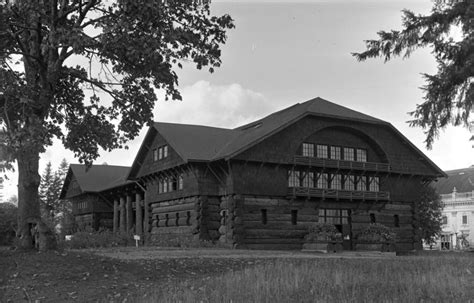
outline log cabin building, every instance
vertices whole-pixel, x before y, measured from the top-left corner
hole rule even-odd
[[[113,217],[113,229],[118,230],[123,218],[127,222],[127,202],[144,200],[134,222],[137,233],[144,233],[150,243],[165,244],[171,241],[186,242],[195,239],[218,241],[228,246],[261,249],[301,249],[308,227],[318,222],[332,223],[343,235],[345,249],[353,249],[355,234],[373,221],[395,228],[397,234],[397,250],[411,250],[420,241],[414,229],[416,225],[415,203],[421,187],[444,175],[439,168],[389,123],[318,98],[273,113],[262,119],[234,129],[157,122],[149,129],[126,177],[121,179],[122,186],[104,186],[104,191],[94,192],[85,188],[74,194],[69,193],[76,172],[72,169],[63,189],[65,197],[75,197],[77,205],[86,196],[108,206],[108,216]]]

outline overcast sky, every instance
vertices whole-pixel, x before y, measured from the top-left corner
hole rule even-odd
[[[236,28],[228,32],[229,39],[222,52],[223,66],[213,74],[187,67],[179,71],[180,87],[184,98],[182,102],[158,102],[155,111],[155,120],[160,121],[228,127],[235,127],[278,110],[319,96],[336,103],[390,122],[439,166],[443,170],[467,167],[474,164],[474,149],[469,141],[470,135],[465,128],[450,128],[443,133],[430,151],[426,150],[423,142],[425,138],[422,130],[408,127],[406,121],[411,118],[407,113],[415,109],[416,104],[423,102],[420,88],[424,83],[420,73],[435,73],[436,66],[429,50],[419,50],[408,60],[397,59],[384,64],[382,60],[373,60],[362,63],[357,62],[349,53],[364,50],[363,40],[376,38],[376,32],[380,30],[400,29],[401,23],[401,10],[407,8],[419,13],[428,13],[432,5],[429,0],[396,1],[392,0],[364,1],[345,0],[331,1],[305,1],[282,3],[286,1],[267,1],[272,3],[249,1],[214,0],[212,6],[213,14],[229,13],[235,20]],[[127,166],[131,165],[145,133],[145,128],[141,136],[129,144],[130,150],[117,150],[110,153],[103,152],[96,162]],[[53,161],[53,167],[57,167],[64,156],[70,163],[77,163],[72,154],[56,143],[42,156],[41,171],[47,161]],[[16,193],[16,174],[10,174],[6,186],[4,196],[8,197]]]

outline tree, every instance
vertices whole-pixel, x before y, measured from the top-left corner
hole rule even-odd
[[[224,15],[219,17],[210,15],[209,0],[163,0],[159,1],[137,0],[43,0],[39,1],[21,0],[0,0],[0,126],[5,133],[0,143],[3,168],[8,170],[16,160],[18,170],[19,228],[20,244],[21,248],[31,248],[33,243],[29,230],[31,224],[40,224],[40,249],[47,249],[48,230],[40,219],[38,188],[41,179],[38,170],[39,156],[55,137],[60,139],[65,147],[72,150],[79,161],[89,164],[99,156],[99,147],[105,150],[124,147],[127,141],[136,137],[145,123],[151,125],[153,117],[152,110],[157,97],[156,90],[163,91],[167,99],[179,100],[178,81],[175,71],[185,61],[195,65],[199,69],[208,66],[210,72],[221,64],[220,47],[226,40],[226,31],[234,26],[230,16]]]
[[[40,205],[43,221],[47,222],[50,228],[54,228],[59,223],[61,214],[66,215],[72,211],[69,206],[70,206],[68,202],[59,199],[63,183],[67,173],[68,165],[67,161],[63,159],[57,171],[53,172],[51,162],[48,162],[44,172],[42,176],[39,188]]]
[[[473,79],[474,53],[474,1],[436,1],[430,15],[418,15],[408,10],[403,10],[403,29],[399,31],[393,30],[389,32],[385,31],[378,32],[379,40],[365,40],[367,51],[353,54],[360,62],[369,58],[382,57],[387,61],[398,56],[408,58],[415,49],[426,47],[430,47],[438,65],[437,75],[423,74],[427,84],[422,88],[424,92],[424,102],[416,106],[416,110],[410,113],[414,119],[409,122],[411,126],[417,126],[425,129],[426,138],[425,142],[428,148],[432,147],[433,142],[439,135],[440,130],[451,124],[455,126],[463,125],[468,128],[474,104],[474,84]],[[452,38],[452,30],[461,30],[462,38],[458,41]]]
[[[444,206],[440,196],[434,188],[430,186],[424,186],[421,192],[420,197],[416,203],[416,208],[417,227],[419,234],[424,241],[428,244],[433,244],[438,237],[439,237],[442,230],[442,210]]]

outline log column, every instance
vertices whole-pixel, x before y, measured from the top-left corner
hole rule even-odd
[[[126,232],[126,221],[125,204],[125,197],[121,196],[120,199],[120,231],[122,232]]]
[[[148,195],[146,191],[145,191],[143,195],[144,197],[144,220],[143,224],[145,239],[146,240],[149,233],[150,228],[149,217],[150,213],[149,212],[149,206]]]
[[[118,230],[119,226],[119,203],[117,199],[118,198],[114,198],[113,211],[113,231],[115,234]]]
[[[136,211],[136,227],[135,231],[137,235],[142,235],[143,231],[142,225],[143,227],[142,210],[142,196],[138,191],[135,195]]]
[[[132,201],[132,195],[130,194],[129,193],[126,197],[126,228],[127,232],[130,232],[132,228],[133,224],[133,220]]]

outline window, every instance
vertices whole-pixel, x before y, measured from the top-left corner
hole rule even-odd
[[[306,157],[314,157],[314,144],[308,143],[303,143],[302,148],[302,155]]]
[[[448,217],[446,216],[442,216],[442,223],[443,225],[447,225],[448,223]]]
[[[159,227],[159,223],[160,219],[159,220],[159,215],[156,215],[155,219],[156,217],[156,227]]]
[[[169,157],[168,156],[168,146],[166,145],[164,146],[163,147],[163,158]]]
[[[357,179],[357,190],[360,191],[366,191],[367,189],[366,177],[364,176],[359,176]]]
[[[328,146],[326,145],[319,145],[318,143],[317,148],[317,157],[320,158],[328,158]]]
[[[394,226],[396,227],[400,227],[399,218],[399,216],[395,214],[393,217],[394,221]]]
[[[357,149],[356,152],[356,161],[363,162],[367,162],[367,151],[364,149]]]
[[[378,192],[380,189],[380,181],[379,177],[369,177],[369,191],[376,192]]]
[[[261,220],[262,224],[266,225],[267,223],[267,209],[261,209]]]
[[[158,158],[160,161],[163,157],[163,150],[161,146],[159,149],[158,147]]]
[[[297,225],[297,215],[298,211],[296,210],[291,210],[291,221],[292,225]]]
[[[168,183],[167,179],[166,179],[162,181],[163,183],[163,193],[167,193],[168,191]]]
[[[157,149],[153,149],[153,162],[159,161],[158,160],[158,151]]]
[[[181,175],[179,175],[178,180],[178,189],[181,190],[183,189],[183,176]]]
[[[374,213],[370,213],[370,223],[376,223],[375,213],[374,215]]]
[[[163,183],[164,182],[160,181],[158,183],[158,193],[163,193]]]
[[[172,177],[174,178],[170,179],[169,187],[169,191],[174,191],[178,190],[178,178],[176,177]]]
[[[342,176],[339,174],[336,174],[332,175],[331,185],[330,187],[331,189],[335,189],[339,190],[342,189]]]
[[[310,172],[306,173],[303,179],[303,187],[311,188],[314,187],[314,174],[313,172]]]
[[[462,223],[463,225],[467,225],[468,223],[468,219],[467,215],[463,215],[462,218]]]
[[[354,185],[355,183],[355,179],[353,175],[346,175],[344,179],[344,189],[347,190],[353,190],[355,189]]]
[[[341,147],[335,146],[331,146],[330,149],[330,158],[333,159],[340,160],[341,158]]]
[[[319,209],[319,222],[324,223],[329,223],[337,225],[346,224],[348,224],[350,215],[350,211],[345,209]]]
[[[178,226],[179,226],[179,213],[177,212],[176,214],[175,225]]]
[[[320,173],[317,182],[317,188],[321,188],[325,189],[328,188],[328,174],[326,173]]]
[[[344,160],[350,161],[354,161],[354,148],[350,148],[346,147],[342,150],[344,150]]]
[[[191,224],[190,219],[191,221],[191,213],[192,212],[188,211],[186,213],[186,225],[190,226]]]
[[[166,214],[165,217],[165,226],[168,227],[169,219],[169,214]]]
[[[300,186],[300,182],[299,180],[300,176],[300,172],[298,171],[290,171],[289,173],[289,177],[288,186],[291,187],[298,187]]]

